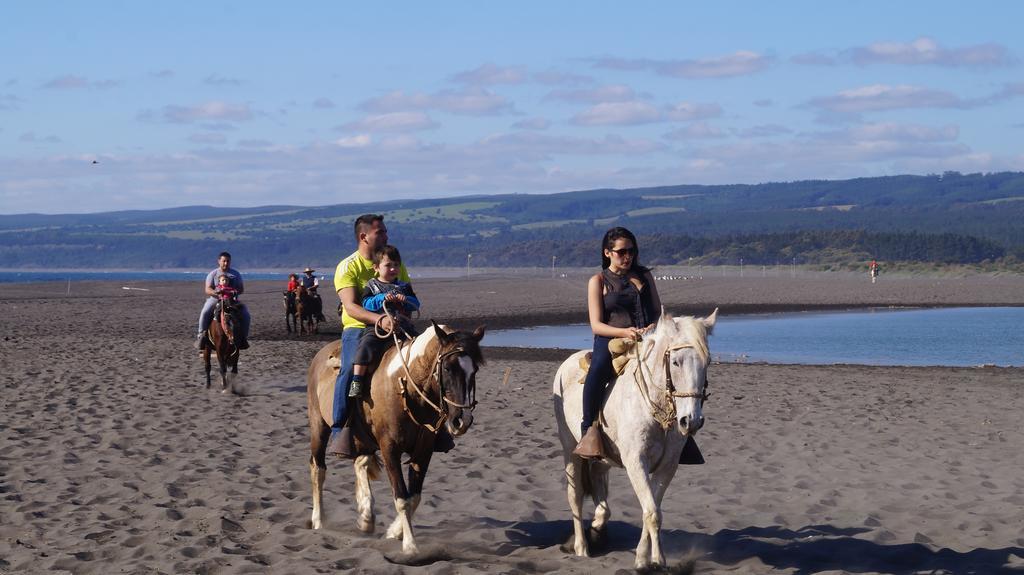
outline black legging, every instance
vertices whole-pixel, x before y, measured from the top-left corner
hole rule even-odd
[[[604,398],[605,387],[615,375],[611,354],[608,348],[611,338],[595,335],[591,363],[584,384],[582,401],[583,405],[583,417],[580,430],[584,433],[591,427],[599,412]]]

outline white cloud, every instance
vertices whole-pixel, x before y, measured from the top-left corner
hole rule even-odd
[[[364,134],[354,136],[337,139],[334,143],[339,147],[344,148],[364,148],[369,146],[372,142],[371,136]]]
[[[186,124],[203,121],[226,122],[239,122],[251,120],[255,115],[247,104],[234,104],[222,101],[210,101],[190,106],[167,105],[159,113],[149,110],[145,110],[138,115],[139,120],[150,121],[159,120],[170,123],[179,124]]]
[[[365,111],[379,113],[431,110],[437,110],[462,115],[482,116],[499,115],[514,112],[514,107],[508,100],[485,89],[469,87],[461,90],[445,90],[431,94],[417,93],[407,94],[401,91],[395,91],[363,102],[360,107]]]
[[[703,122],[696,122],[683,126],[665,134],[666,139],[674,140],[718,139],[728,136],[724,131],[719,128]]]
[[[525,66],[498,66],[492,63],[486,63],[475,69],[458,73],[453,76],[452,80],[456,82],[476,86],[481,86],[501,84],[521,84],[527,80],[528,74]]]
[[[752,138],[769,137],[785,135],[792,133],[792,130],[783,125],[773,124],[765,124],[750,127],[739,131],[738,136],[746,138]]]
[[[908,85],[893,85],[875,84],[842,91],[832,96],[814,98],[808,103],[811,107],[839,113],[855,114],[864,112],[911,108],[954,108],[966,107],[971,104],[949,92]]]
[[[627,102],[610,102],[597,104],[574,116],[570,121],[574,125],[592,126],[609,125],[636,125],[661,121],[662,117],[661,112],[653,105],[645,102],[635,101]]]
[[[722,110],[720,106],[716,104],[697,103],[687,102],[678,102],[670,107],[666,112],[665,118],[676,121],[687,121],[707,119],[721,116]]]
[[[572,72],[566,72],[552,69],[536,73],[533,78],[536,82],[546,85],[564,85],[568,86],[593,84],[595,81],[591,76],[583,75]]]
[[[749,75],[762,71],[771,65],[772,58],[753,51],[741,50],[722,56],[700,59],[666,60],[644,59],[627,59],[611,57],[597,58],[594,63],[596,67],[623,70],[650,70],[660,75],[681,78],[716,78]]]
[[[188,140],[191,142],[201,144],[224,144],[227,140],[226,136],[220,133],[202,132],[204,133],[196,133],[189,136]]]
[[[853,64],[863,66],[881,64],[916,66],[930,66],[972,68],[986,68],[1012,66],[1018,61],[1005,46],[994,43],[986,43],[953,48],[944,47],[930,37],[921,37],[909,42],[878,42],[828,53],[821,51],[798,54],[790,59],[793,63],[805,65],[826,66],[834,66],[842,64]]]
[[[980,44],[956,48],[945,48],[932,38],[922,37],[908,43],[898,42],[879,42],[850,49],[848,53],[850,60],[859,65],[875,64],[932,65],[950,67],[983,67],[1004,66],[1012,64],[1015,60],[1004,46],[992,43]]]
[[[203,79],[203,83],[212,86],[239,86],[243,83],[240,79],[224,76],[217,74],[212,74],[207,76]]]
[[[85,77],[71,74],[59,76],[48,81],[42,85],[42,89],[61,90],[98,89],[105,89],[117,86],[118,82],[114,80],[106,80],[92,81]]]
[[[344,131],[365,132],[410,132],[436,128],[438,126],[425,112],[395,112],[368,116],[357,121],[343,125],[337,128]]]
[[[544,100],[555,100],[586,103],[625,102],[637,99],[637,93],[631,88],[625,85],[615,84],[583,89],[568,89],[554,90],[545,95]]]
[[[512,125],[512,128],[526,130],[547,130],[550,126],[550,121],[544,118],[536,117],[532,117],[519,121]]]

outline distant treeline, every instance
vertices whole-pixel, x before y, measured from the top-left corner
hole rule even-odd
[[[1018,264],[1024,262],[1024,248],[1005,248],[992,240],[948,233],[876,233],[859,230],[838,230],[702,237],[668,233],[640,234],[641,260],[650,265],[696,264],[713,265],[772,265],[793,263],[847,265],[874,259],[890,262],[918,262],[940,264]],[[21,238],[25,243],[0,244],[0,258],[9,268],[119,268],[138,269],[209,268],[222,248],[233,252],[236,262],[250,268],[281,268],[332,265],[355,249],[351,238],[340,238],[332,242],[297,234],[282,241],[278,238],[237,239],[225,242],[177,239],[155,236],[126,236],[81,234],[59,237],[57,231],[38,231]],[[392,242],[399,246],[404,260],[419,266],[463,266],[470,258],[473,266],[502,267],[545,267],[551,265],[553,256],[557,266],[597,266],[600,262],[600,234],[590,229],[585,238],[531,233],[501,234],[490,237],[434,238],[411,237],[403,233],[392,235]]]
[[[593,266],[600,262],[598,242],[606,229],[620,224],[640,235],[644,261],[653,264],[693,263],[770,265],[780,263],[851,265],[871,259],[938,264],[981,264],[1019,269],[1024,263],[1024,172],[965,174],[948,172],[924,176],[908,175],[833,181],[817,180],[740,185],[676,185],[623,190],[601,189],[545,195],[504,194],[416,200],[377,198],[365,203],[316,206],[266,206],[248,209],[199,206],[89,214],[42,215],[38,214],[0,215],[0,268],[158,269],[210,267],[219,251],[230,250],[240,266],[293,269],[332,266],[354,249],[352,222],[359,213],[385,213],[392,241],[415,266],[462,266],[470,259],[475,266],[517,267],[558,265]]]
[[[1012,253],[993,241],[955,234],[881,233],[842,230],[838,231],[811,231],[704,238],[661,233],[637,237],[641,247],[641,261],[651,265],[697,264],[714,265],[735,265],[741,262],[753,265],[774,265],[798,260],[799,264],[853,264],[873,259],[895,262],[921,262],[943,264],[1015,263],[1024,260],[1024,249]],[[407,245],[401,251],[415,261],[430,261],[447,266],[466,265],[467,254],[472,254],[472,265],[501,267],[520,266],[549,266],[554,256],[558,266],[596,266],[600,264],[600,236],[592,239],[563,242],[552,239],[522,239],[515,241],[499,238],[481,238],[471,244],[464,245],[462,251],[421,244]]]

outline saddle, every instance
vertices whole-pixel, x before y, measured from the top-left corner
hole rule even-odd
[[[638,342],[629,338],[615,338],[610,340],[608,345],[612,358],[612,366],[615,371],[616,375],[622,375],[630,358],[629,354],[634,349]],[[580,384],[584,383],[586,373],[589,369],[592,359],[592,352],[589,352],[579,359],[579,366],[585,375],[579,381]]]
[[[222,311],[226,311],[231,319],[237,319],[238,307],[240,304],[236,301],[231,301],[225,306],[225,300],[218,300],[214,306],[213,317],[213,321],[220,321]]]

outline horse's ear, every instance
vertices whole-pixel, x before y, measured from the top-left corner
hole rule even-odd
[[[484,335],[486,329],[486,325],[481,325],[473,331],[472,338],[477,342],[481,341]]]
[[[449,337],[447,333],[431,318],[431,323],[437,337],[442,344],[447,344],[449,341]]]
[[[701,320],[707,330],[708,334],[711,334],[717,319],[718,307],[711,314]]]

